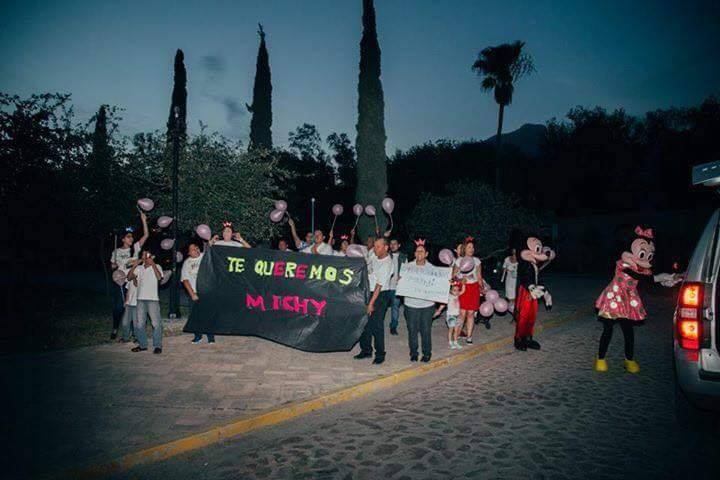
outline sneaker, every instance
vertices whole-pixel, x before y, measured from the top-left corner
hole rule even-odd
[[[391,328],[390,330],[390,334],[393,335],[398,335],[398,333],[397,328]]]
[[[208,344],[214,344],[216,343],[215,340],[208,340]]]
[[[431,357],[431,355],[423,355],[421,359],[422,362],[427,363],[430,361]]]
[[[456,341],[453,343],[455,344],[455,348],[458,349],[462,349],[463,347]]]
[[[162,352],[162,348],[158,347],[155,347],[153,351],[154,354],[161,354]]]
[[[201,338],[199,339],[193,339],[191,342],[191,344],[200,344],[202,339]]]
[[[362,352],[361,352],[353,357],[353,358],[359,360],[372,357],[372,353]]]
[[[418,355],[411,355],[410,360],[412,362],[417,362],[418,360]]]
[[[142,348],[138,346],[131,349],[131,352],[135,352],[135,353],[148,350],[146,349],[148,348]]]
[[[449,348],[452,350],[456,349],[455,343],[451,341],[450,343],[449,341]]]
[[[117,337],[117,331],[115,330],[114,329],[111,333],[110,338],[111,340],[115,340]]]
[[[466,343],[469,344],[473,344],[473,340],[472,337],[467,337],[466,339]]]

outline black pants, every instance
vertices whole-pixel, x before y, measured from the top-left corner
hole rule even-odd
[[[111,287],[112,291],[113,309],[113,331],[117,331],[119,328],[124,314],[125,306],[125,300],[126,290],[125,286],[120,286],[113,282],[112,281]]]
[[[604,328],[600,339],[598,355],[598,359],[604,359],[606,354],[612,337],[615,322],[619,324],[624,336],[625,358],[629,360],[633,360],[634,350],[634,322],[628,319],[607,319],[600,317],[599,319],[603,324]]]
[[[373,341],[374,339],[375,356],[379,358],[384,358],[386,353],[385,351],[384,332],[384,321],[387,310],[390,304],[391,297],[389,291],[381,291],[375,301],[373,314],[369,316],[368,321],[360,338],[361,351],[366,354],[372,354],[373,350]]]
[[[405,314],[409,337],[408,336],[410,356],[418,356],[418,334],[420,335],[422,347],[423,356],[430,356],[432,347],[431,336],[432,317],[435,310],[434,306],[423,308],[413,308],[405,305]]]

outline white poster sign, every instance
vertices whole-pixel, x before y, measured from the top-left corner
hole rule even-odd
[[[418,267],[417,265],[406,263],[401,266],[400,271],[400,278],[397,286],[396,295],[422,299],[433,301],[440,303],[447,303],[449,292],[451,273],[451,268],[447,267],[439,267],[429,264],[423,267]]]

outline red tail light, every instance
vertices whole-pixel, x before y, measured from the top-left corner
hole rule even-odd
[[[694,350],[699,350],[702,337],[702,320],[703,298],[704,289],[702,283],[686,282],[682,287],[680,292],[676,320],[676,336],[681,347],[685,349]]]

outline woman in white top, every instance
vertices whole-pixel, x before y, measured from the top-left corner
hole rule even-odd
[[[224,221],[222,224],[222,232],[221,230],[222,239],[216,235],[212,237],[209,243],[210,246],[218,245],[223,246],[230,246],[251,248],[251,245],[242,237],[240,233],[235,231],[232,223],[228,221]]]
[[[481,262],[478,258],[474,256],[474,241],[473,237],[468,237],[463,241],[462,256],[457,258],[453,264],[453,277],[458,278],[465,283],[466,287],[464,293],[459,297],[460,301],[460,323],[465,324],[466,334],[467,334],[466,341],[469,345],[473,343],[472,335],[474,326],[474,320],[475,314],[479,308],[479,302],[481,294],[481,290],[480,286],[483,284],[481,268]],[[461,271],[460,266],[464,258],[470,258],[473,264],[473,268],[466,272]]]
[[[432,348],[432,339],[431,330],[433,317],[435,310],[435,301],[405,296],[404,301],[405,308],[404,312],[406,320],[409,337],[408,338],[410,354],[410,359],[413,363],[418,360],[418,334],[420,335],[422,347],[422,362],[429,362],[431,358]],[[415,240],[415,259],[407,264],[429,270],[434,269],[434,265],[427,261],[428,252],[426,248],[424,239]]]
[[[143,236],[135,242],[134,229],[127,226],[121,239],[121,245],[113,250],[110,257],[111,271],[120,270],[127,278],[127,274],[133,265],[133,261],[138,259],[140,251],[149,236],[146,213],[141,212],[140,216],[143,228]],[[136,288],[130,281],[121,286],[113,283],[113,325],[111,335],[111,339],[116,339],[118,331],[124,316],[127,293],[128,289]]]
[[[161,317],[158,290],[158,285],[163,276],[162,271],[155,261],[155,256],[146,248],[142,253],[141,260],[128,272],[128,281],[137,280],[137,310],[134,328],[138,345],[130,351],[138,352],[147,350],[148,342],[145,329],[147,316],[150,317],[153,333],[153,353],[158,354],[162,353],[163,321]]]
[[[183,264],[181,272],[181,281],[187,293],[191,300],[190,307],[191,313],[200,299],[197,293],[197,279],[203,255],[199,244],[193,242],[188,245],[188,255]],[[194,337],[191,343],[198,344],[201,342],[203,333],[194,332]],[[206,333],[209,345],[215,343],[214,333]]]
[[[505,294],[508,301],[510,311],[514,311],[514,303],[516,291],[518,262],[516,256],[516,250],[513,248],[510,255],[504,259],[501,281],[505,281]]]

